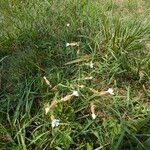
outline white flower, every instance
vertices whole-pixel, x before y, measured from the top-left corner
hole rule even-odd
[[[85,65],[90,67],[91,68],[95,67],[94,66],[93,62],[91,60],[89,63],[85,63]]]
[[[59,124],[60,120],[56,119],[53,119],[52,122],[52,128],[57,127],[58,127],[60,123]]]
[[[78,97],[79,95],[78,91],[76,91],[74,90],[72,94],[74,96]]]
[[[68,23],[65,25],[68,27],[71,25]]]
[[[113,89],[111,88],[110,87],[107,91],[109,94],[114,95]]]
[[[94,67],[94,63],[93,65],[92,60],[89,64],[90,68],[93,68]]]
[[[70,46],[70,43],[66,43],[66,47]]]
[[[94,78],[91,76],[88,78],[91,80]]]
[[[93,113],[91,116],[92,116],[93,120],[96,119],[97,116]]]
[[[82,88],[86,87],[83,85],[78,86],[81,88]]]
[[[89,77],[83,78],[86,80],[92,80],[94,78],[91,76]]]

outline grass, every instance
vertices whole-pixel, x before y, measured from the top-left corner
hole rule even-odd
[[[146,150],[150,149],[150,66],[150,27],[149,8],[150,4],[148,0],[125,0],[121,3],[114,1],[93,0],[93,1],[63,0],[65,1],[39,0],[22,1],[16,0],[11,1],[1,0],[0,5],[0,83],[0,148],[6,150],[28,150],[33,149],[38,150],[55,149],[59,150],[64,149],[84,149],[91,150],[110,149],[114,150],[123,149],[133,149]],[[52,123],[53,117],[60,120],[59,126],[52,128]],[[104,94],[108,88],[113,88],[115,95]],[[52,102],[58,103],[45,114],[45,108],[50,106]],[[80,96],[70,96],[73,98],[68,98],[73,90],[77,90]],[[75,46],[70,46],[66,47],[66,43],[71,43],[74,42],[80,42]],[[92,108],[96,115],[96,119],[92,119],[91,114]],[[50,85],[45,84],[44,75],[50,83]],[[89,61],[93,63],[94,67],[88,66]],[[94,77],[88,81],[88,77]]]

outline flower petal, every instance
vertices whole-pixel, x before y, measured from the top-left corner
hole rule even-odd
[[[78,97],[79,95],[78,91],[76,91],[74,90],[72,94],[74,96]]]

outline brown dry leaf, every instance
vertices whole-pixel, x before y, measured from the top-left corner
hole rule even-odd
[[[69,62],[65,63],[65,65],[68,65],[81,62],[90,60],[91,59],[91,55],[84,55],[86,56],[82,56],[78,59],[73,60]]]
[[[126,90],[125,90],[122,88],[118,88],[119,93],[124,96],[126,95]]]
[[[72,96],[72,93],[71,95],[67,95],[60,100],[60,102],[64,102],[70,100]]]
[[[68,46],[74,47],[77,46],[78,47],[80,43],[81,42],[71,42],[73,43],[68,43]]]
[[[54,120],[55,119],[54,115],[52,115],[50,116],[51,120]]]
[[[99,116],[102,120],[111,119],[113,118],[104,112],[98,112],[98,118]]]
[[[95,94],[99,94],[99,91],[96,90],[92,88],[89,88],[90,90],[91,91]]]
[[[91,112],[93,114],[95,114],[95,111],[96,105],[95,105],[92,103],[90,104],[91,108],[90,106]]]
[[[50,90],[53,91],[58,91],[58,86],[57,85],[55,86]]]
[[[96,104],[95,106],[92,102],[90,105],[91,105],[90,110],[91,108],[91,113],[92,119],[96,119],[97,115],[95,113]]]
[[[108,92],[106,91],[102,91],[100,92],[94,89],[90,88],[89,88],[93,93],[98,95],[101,96],[108,94]]]
[[[45,81],[45,83],[51,87],[50,81],[44,76],[43,78]]]
[[[49,106],[49,103],[46,104],[45,109],[45,114],[49,114],[47,113],[51,110],[49,109],[52,109],[56,107],[58,102],[55,100],[53,100]]]
[[[51,109],[56,107],[58,103],[56,100],[54,100],[50,103],[52,104],[48,107]]]
[[[47,114],[49,112],[50,108],[49,104],[50,103],[46,104],[45,109],[45,114]]]

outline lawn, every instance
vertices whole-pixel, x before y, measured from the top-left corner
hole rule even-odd
[[[3,150],[109,150],[150,150],[150,15],[150,0],[38,0],[0,0],[0,107],[0,149]]]

